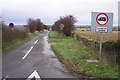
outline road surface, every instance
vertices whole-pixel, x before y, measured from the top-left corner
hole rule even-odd
[[[50,47],[50,45],[47,40],[48,40],[48,31],[46,31],[41,34],[37,36],[25,43],[15,49],[12,50],[4,54],[3,55],[3,78],[26,78],[34,76],[34,77],[39,77],[37,76],[38,74],[40,78],[75,78],[75,76],[73,76],[63,64],[61,64],[53,52]],[[36,73],[36,76],[35,75]]]

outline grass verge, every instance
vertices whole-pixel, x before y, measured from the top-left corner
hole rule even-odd
[[[92,77],[101,78],[118,78],[118,69],[117,67],[113,67],[112,65],[112,67],[104,61],[100,63],[98,62],[93,62],[91,63],[87,62],[87,59],[89,59],[93,58],[98,59],[98,52],[96,51],[94,51],[88,47],[81,43],[73,39],[75,38],[71,37],[67,37],[58,35],[56,32],[50,32],[49,35],[50,40],[52,45],[52,47],[60,61],[66,65],[66,67],[67,67],[73,71],[79,74],[85,75],[89,77],[92,76]]]
[[[18,38],[13,40],[12,42],[8,43],[6,43],[3,47],[2,45],[2,49],[3,53],[8,51],[16,47],[25,42],[38,35],[40,32],[37,32],[33,33],[29,33],[27,37],[22,39]]]

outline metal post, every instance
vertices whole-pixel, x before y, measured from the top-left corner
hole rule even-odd
[[[62,29],[61,31],[61,37],[62,35]]]
[[[101,62],[102,58],[102,32],[100,32],[100,40],[99,53],[99,62]]]

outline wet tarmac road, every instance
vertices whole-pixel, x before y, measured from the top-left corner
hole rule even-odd
[[[74,78],[76,77],[72,75],[68,70],[69,69],[66,69],[64,65],[60,63],[56,56],[51,49],[50,44],[48,42],[48,31],[46,31],[36,37],[32,39],[24,44],[23,44],[15,49],[10,51],[11,52],[8,52],[3,55],[3,77],[12,78],[28,78],[30,74],[31,74],[36,70],[42,79],[43,78]]]

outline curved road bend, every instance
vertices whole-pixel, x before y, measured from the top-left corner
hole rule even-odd
[[[26,78],[30,77],[30,75],[34,74],[33,72],[37,71],[37,72],[40,76],[42,78],[74,78],[76,77],[72,75],[63,64],[59,62],[59,61],[53,52],[50,47],[50,45],[47,41],[48,37],[48,31],[46,31],[41,34],[35,37],[29,41],[24,44],[23,44],[15,49],[11,50],[11,51],[4,54],[3,55],[3,74],[2,74],[4,78]]]

